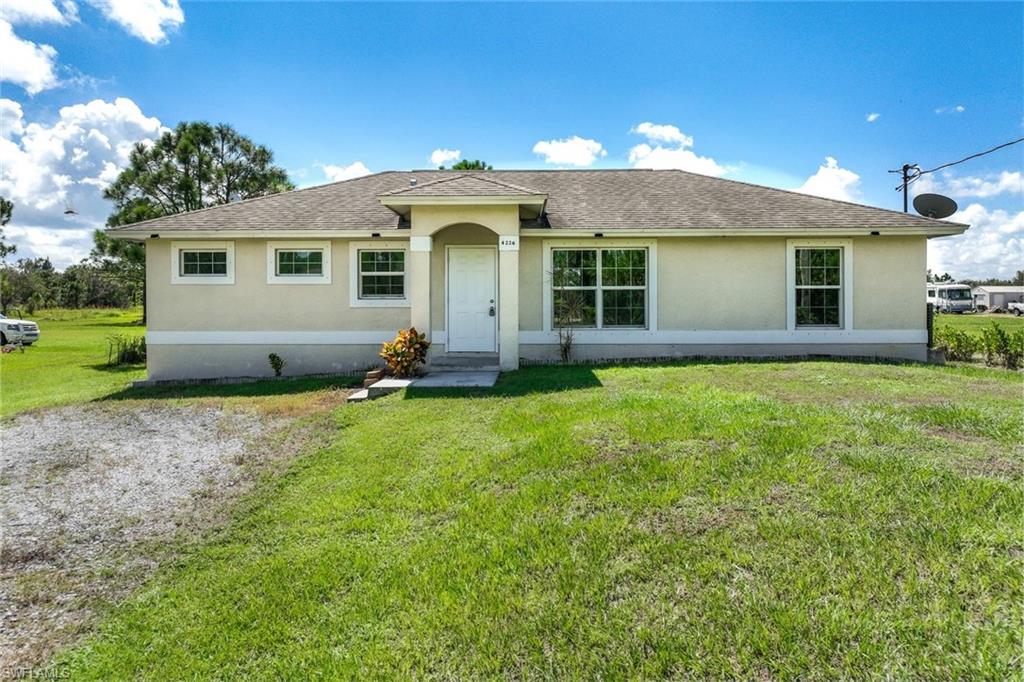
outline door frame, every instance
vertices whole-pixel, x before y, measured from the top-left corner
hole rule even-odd
[[[499,323],[500,313],[499,266],[498,249],[496,245],[483,244],[479,245],[466,244],[458,245],[445,245],[444,291],[445,321],[445,352],[498,352],[500,330]],[[495,302],[494,331],[494,346],[492,350],[486,351],[451,351],[451,330],[449,293],[450,271],[450,250],[464,250],[466,249],[486,249],[494,252],[493,286]]]

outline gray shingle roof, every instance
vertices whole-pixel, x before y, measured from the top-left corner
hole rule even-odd
[[[438,179],[383,193],[383,196],[415,196],[430,197],[463,196],[520,196],[543,195],[544,193],[479,175],[466,173],[458,176]]]
[[[640,229],[749,229],[790,230],[832,228],[893,228],[967,227],[908,214],[676,170],[629,170],[449,171],[388,171],[345,181],[281,193],[112,229],[115,234],[120,229],[163,231],[234,230],[368,230],[379,231],[399,229],[399,216],[379,202],[382,195],[409,190],[439,191],[443,186],[451,190],[479,191],[486,186],[504,186],[506,192],[547,193],[546,216],[550,228],[590,230]],[[418,187],[409,187],[414,178]]]

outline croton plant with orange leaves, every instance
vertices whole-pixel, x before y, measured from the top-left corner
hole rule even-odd
[[[379,354],[385,361],[392,374],[399,377],[413,376],[420,365],[425,362],[430,343],[427,339],[425,334],[419,334],[415,328],[405,329],[400,330],[393,341],[385,342]]]

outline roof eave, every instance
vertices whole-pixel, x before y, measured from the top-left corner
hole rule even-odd
[[[679,228],[611,228],[594,227],[584,228],[525,228],[519,233],[523,236],[554,237],[579,237],[585,233],[601,234],[604,238],[625,237],[712,237],[735,236],[783,236],[787,237],[806,236],[922,236],[929,238],[962,234],[969,227],[965,225],[951,225],[939,227],[897,227],[831,228]]]
[[[379,237],[400,238],[408,234],[408,230],[392,228],[369,229],[284,229],[266,230],[209,228],[203,229],[170,229],[162,230],[154,228],[144,229],[123,229],[111,233],[112,237],[133,241],[141,241],[160,238],[185,240],[196,239],[298,239],[310,238],[365,239]]]

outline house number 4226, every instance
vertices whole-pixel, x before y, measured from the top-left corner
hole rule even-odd
[[[499,238],[499,249],[503,251],[517,251],[519,248],[519,236],[503,236]]]

